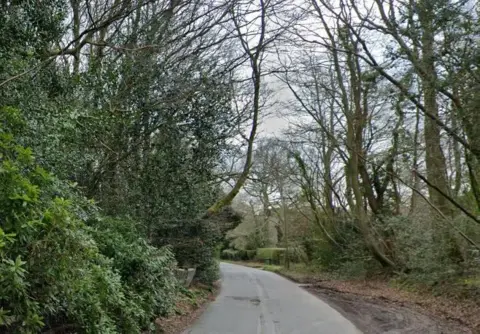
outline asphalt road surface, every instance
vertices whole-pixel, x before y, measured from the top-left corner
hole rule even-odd
[[[292,282],[274,273],[226,263],[221,263],[222,283],[221,293],[189,330],[185,330],[184,334],[354,334],[361,333],[353,324],[324,302]]]

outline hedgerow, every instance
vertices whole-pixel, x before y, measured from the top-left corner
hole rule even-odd
[[[102,220],[94,204],[77,194],[73,186],[61,181],[36,164],[33,152],[16,141],[14,134],[22,129],[23,123],[16,110],[3,108],[0,114],[0,182],[2,189],[0,196],[0,333],[34,333],[50,329],[79,333],[138,333],[142,330],[150,328],[155,316],[168,311],[172,307],[175,282],[170,270],[174,263],[173,254],[167,249],[159,249],[148,245],[146,241],[132,233],[132,222],[106,219]]]

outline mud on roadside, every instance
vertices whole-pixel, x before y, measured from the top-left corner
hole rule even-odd
[[[475,333],[460,322],[452,320],[450,321],[433,316],[402,302],[394,302],[384,298],[362,296],[357,294],[344,292],[319,286],[312,285],[304,287],[309,291],[318,296],[356,325],[359,330],[366,334],[381,334],[385,333],[396,334],[446,334]]]

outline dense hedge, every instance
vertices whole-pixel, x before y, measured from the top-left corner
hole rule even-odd
[[[239,259],[238,252],[237,250],[227,249],[226,249],[221,252],[221,258],[227,260],[237,260]]]
[[[226,249],[221,252],[221,258],[226,260],[241,261],[257,260],[260,261],[268,261],[274,264],[282,264],[285,262],[286,248],[260,248],[256,250],[242,250]],[[309,261],[306,254],[302,247],[291,247],[288,252],[290,261],[296,263],[305,262]]]
[[[174,264],[173,254],[167,249],[160,249],[147,245],[145,240],[134,236],[132,223],[127,221],[100,220],[93,204],[76,194],[75,189],[59,180],[37,165],[30,149],[24,147],[17,142],[13,134],[22,129],[22,121],[15,110],[2,109],[0,115],[0,182],[2,189],[0,193],[0,333],[36,333],[42,331],[61,328],[63,332],[90,333],[138,333],[152,325],[152,320],[159,314],[167,312],[173,305],[173,295],[175,288],[175,280],[169,270]]]
[[[221,254],[221,258],[227,260],[240,261],[240,260],[244,261],[255,260],[256,250],[242,250],[224,249]]]
[[[265,260],[270,261],[275,264],[279,264],[282,262],[284,253],[285,252],[285,248],[258,248],[257,251],[256,255],[256,259],[260,260],[265,261]]]
[[[233,229],[240,224],[242,217],[236,212],[231,207],[227,206],[218,214],[207,219],[181,219],[164,221],[156,226],[152,236],[153,243],[160,246],[169,245],[174,253],[179,266],[184,268],[193,267],[197,268],[195,279],[204,283],[210,284],[219,278],[218,257],[219,248],[224,240],[224,236],[227,231]]]
[[[174,253],[180,267],[186,268],[191,267],[197,268],[196,279],[204,283],[211,283],[219,278],[218,264],[215,255],[217,245],[222,239],[221,229],[213,221],[204,219],[198,219],[196,220],[178,220],[166,222],[158,226],[153,239],[156,244],[161,245],[169,245]]]
[[[255,258],[262,261],[269,261],[275,264],[282,264],[285,262],[286,252],[286,248],[259,248],[257,250]],[[305,262],[308,260],[305,251],[300,247],[292,247],[288,249],[289,261],[296,263]]]
[[[149,245],[145,239],[141,237],[133,221],[126,219],[106,218],[94,221],[90,229],[100,251],[104,255],[112,259],[112,265],[116,272],[120,275],[122,283],[125,288],[125,297],[136,305],[135,321],[145,327],[149,325],[155,317],[166,314],[174,303],[176,288],[176,281],[173,270],[176,265],[174,254],[167,248],[157,248]],[[129,332],[126,327],[122,332]]]

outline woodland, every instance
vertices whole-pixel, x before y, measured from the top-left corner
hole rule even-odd
[[[367,279],[379,273],[407,282],[458,289],[468,296],[480,296],[480,94],[480,2],[471,0],[1,0],[0,13],[0,333],[153,333],[155,318],[169,315],[174,309],[180,287],[175,276],[176,268],[196,268],[196,281],[209,285],[219,279],[218,258],[302,263],[312,269]],[[284,126],[273,134],[266,131],[274,118]]]

